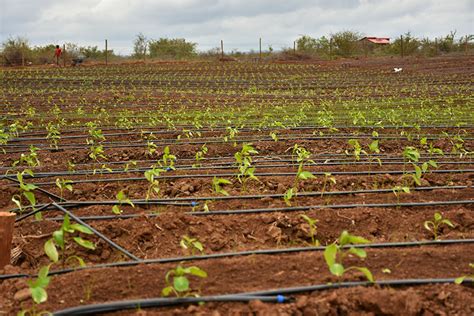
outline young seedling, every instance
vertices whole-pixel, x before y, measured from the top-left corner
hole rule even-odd
[[[46,138],[49,140],[50,144],[50,148],[55,149],[53,150],[58,150],[58,145],[60,138],[59,124],[54,124],[51,122],[49,122],[46,128],[47,132],[47,134]]]
[[[400,197],[401,193],[410,193],[410,188],[406,186],[396,186],[392,188],[392,192],[393,192],[397,199],[397,205],[401,204],[400,203]]]
[[[156,152],[158,147],[153,141],[149,140],[147,140],[147,149],[145,155],[153,156]]]
[[[167,286],[162,290],[162,296],[167,297],[173,294],[177,297],[188,297],[190,296],[199,297],[198,293],[193,291],[190,287],[190,282],[187,276],[194,276],[202,278],[207,278],[207,273],[203,270],[198,267],[193,266],[186,268],[180,265],[179,265],[174,269],[168,271],[165,277],[165,282]],[[170,280],[172,277],[172,281]]]
[[[55,184],[56,182],[56,186],[59,188],[60,192],[60,197],[62,201],[63,197],[63,193],[65,189],[71,192],[73,191],[73,187],[72,185],[73,181],[69,180],[66,180],[62,178],[57,178]]]
[[[474,281],[474,272],[473,274],[462,276],[455,279],[455,284],[462,284],[465,280],[469,280]],[[470,263],[469,265],[474,271],[474,263]]]
[[[311,239],[311,245],[315,247],[319,246],[320,245],[319,240],[316,239],[317,229],[317,225],[318,220],[316,219],[311,218],[304,214],[303,214],[301,215],[300,215],[307,223],[309,227],[308,237],[312,238]]]
[[[314,163],[314,161],[310,159],[311,153],[303,147],[296,144],[285,151],[292,150],[292,157],[296,157],[296,161],[298,164],[298,168],[295,179],[293,184],[293,188],[296,194],[298,190],[298,184],[299,180],[305,180],[317,178],[309,171],[305,171],[304,168],[305,164],[310,163]]]
[[[162,162],[161,166],[166,168],[167,169],[173,169],[174,171],[174,164],[177,158],[176,156],[171,154],[169,146],[167,146],[164,148],[163,155],[161,161]]]
[[[37,153],[38,148],[32,145],[30,145],[29,150],[30,150],[29,154],[21,154],[19,160],[14,161],[12,165],[14,167],[18,165],[25,165],[25,164],[30,167],[33,167],[40,166],[40,162],[38,158]]]
[[[242,184],[243,191],[246,191],[246,183],[250,180],[260,181],[254,174],[256,168],[252,166],[252,159],[251,155],[259,153],[253,148],[252,144],[243,144],[241,151],[234,154],[235,162],[238,167],[239,173],[237,176],[238,181]]]
[[[33,177],[34,175],[33,171],[29,169],[25,169],[21,172],[17,172],[16,176],[18,181],[20,190],[20,194],[16,194],[12,196],[12,200],[18,207],[21,214],[24,209],[22,202],[22,197],[25,197],[29,202],[34,211],[36,203],[36,198],[34,192],[34,190],[38,188],[35,184],[28,184],[24,182],[24,175],[27,174]],[[41,219],[41,214],[36,212],[36,219],[39,220]]]
[[[122,190],[117,193],[116,197],[119,204],[112,207],[112,212],[117,215],[119,215],[124,211],[120,208],[125,204],[130,205],[130,206],[135,207],[133,203],[130,199],[129,200],[123,191],[124,190]]]
[[[144,171],[144,175],[146,179],[149,183],[146,195],[146,201],[148,201],[152,196],[157,195],[159,194],[160,190],[160,184],[158,179],[155,178],[159,177],[161,172],[165,172],[165,170],[164,169],[156,168],[154,165],[151,170]]]
[[[442,217],[442,216],[439,212],[435,212],[434,217],[432,221],[425,221],[424,224],[424,228],[430,232],[433,236],[434,240],[438,240],[438,236],[440,227],[444,225],[454,228],[454,227],[453,223],[449,220]]]
[[[289,206],[291,206],[291,201],[295,196],[296,198],[297,193],[294,188],[290,188],[284,193],[283,198],[284,200],[286,205]]]
[[[367,153],[366,151],[362,149],[362,147],[358,141],[357,139],[350,139],[349,138],[348,143],[352,148],[352,151],[348,150],[345,151],[346,155],[353,155],[356,161],[359,161],[361,153],[367,155]]]
[[[193,238],[186,235],[183,235],[181,240],[180,243],[181,248],[187,252],[193,257],[198,250],[202,255],[204,248],[202,244],[197,238]]]
[[[208,151],[206,144],[203,144],[200,149],[200,150],[196,152],[195,157],[195,159],[196,163],[191,166],[194,168],[196,168],[201,166],[200,160],[201,161],[205,159],[206,158],[204,158]]]
[[[37,305],[41,304],[47,301],[48,297],[46,289],[50,282],[50,277],[48,276],[50,267],[50,264],[41,268],[38,273],[38,277],[34,281],[28,280],[27,283],[28,284],[31,297],[33,300],[34,304],[31,309],[21,310],[16,316],[32,316],[51,315],[51,313],[46,311],[37,311]]]
[[[339,237],[338,241],[326,247],[324,253],[324,257],[330,271],[334,275],[338,277],[343,277],[344,273],[350,270],[357,270],[363,273],[370,282],[374,282],[373,276],[369,269],[365,267],[359,267],[353,266],[345,268],[343,264],[345,258],[351,254],[363,259],[367,257],[366,251],[360,248],[351,247],[347,248],[346,246],[369,243],[369,241],[362,237],[358,236],[350,235],[347,231],[343,231]]]
[[[323,183],[323,187],[321,192],[321,196],[322,198],[324,194],[326,189],[327,183],[330,182],[333,184],[335,184],[337,183],[335,178],[331,173],[327,172],[325,172],[324,175]]]
[[[76,259],[82,267],[85,265],[83,260],[79,257],[75,255],[74,256],[66,257],[66,247],[69,241],[69,235],[81,233],[92,235],[93,233],[89,228],[80,224],[71,224],[70,222],[69,215],[65,213],[64,217],[63,222],[59,230],[54,231],[51,238],[45,242],[44,246],[44,250],[46,254],[50,259],[54,263],[58,262],[61,257],[62,263],[63,268],[67,262],[72,259]],[[72,239],[76,244],[84,248],[91,250],[95,250],[95,245],[93,242],[86,240],[79,236],[73,236]],[[61,250],[61,256],[59,253],[57,247]]]
[[[212,182],[212,188],[215,193],[220,194],[227,196],[230,194],[223,188],[223,186],[232,184],[232,182],[226,179],[222,178],[218,178],[214,176]]]

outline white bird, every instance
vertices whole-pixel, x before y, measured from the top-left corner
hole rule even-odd
[[[402,71],[402,68],[393,68],[394,72],[397,73]]]

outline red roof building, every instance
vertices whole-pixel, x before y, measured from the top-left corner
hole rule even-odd
[[[360,40],[361,41],[367,41],[371,43],[383,45],[390,44],[390,38],[380,37],[365,37]]]

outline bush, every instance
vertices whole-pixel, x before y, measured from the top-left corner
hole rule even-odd
[[[181,38],[172,39],[162,38],[158,39],[160,40],[151,40],[148,42],[149,48],[149,53],[150,57],[171,58],[175,59],[179,59],[193,57],[197,55],[196,49],[197,45],[196,43],[186,42],[186,40]]]
[[[32,52],[27,39],[19,36],[15,38],[11,37],[2,43],[2,50],[1,55],[2,53],[3,64],[8,65],[22,65],[22,63],[26,63],[31,62]]]
[[[332,44],[333,49],[332,51],[334,55],[345,57],[349,57],[355,55],[359,52],[360,47],[359,46],[359,41],[362,36],[360,33],[352,31],[343,31],[331,34]]]

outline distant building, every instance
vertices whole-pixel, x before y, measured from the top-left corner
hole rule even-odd
[[[383,45],[390,44],[390,38],[382,37],[365,37],[359,40],[362,42],[364,42],[379,45]]]
[[[361,39],[360,38],[359,42],[361,45],[365,55],[366,57],[369,53],[373,53],[376,48],[378,47],[382,47],[386,45],[390,44],[390,38],[384,37],[365,37]]]

